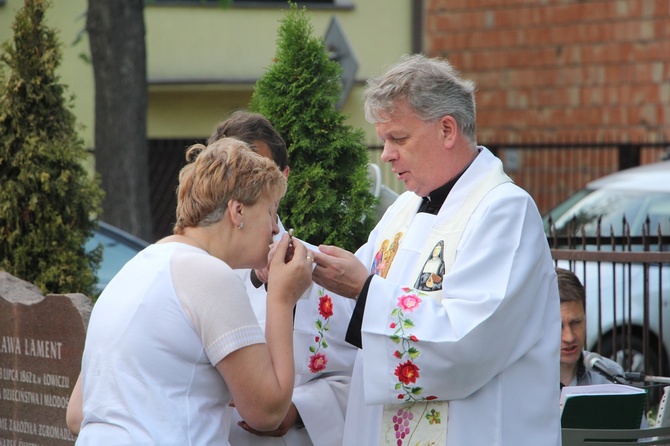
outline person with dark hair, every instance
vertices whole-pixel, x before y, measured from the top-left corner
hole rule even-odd
[[[295,381],[292,403],[286,416],[277,429],[270,431],[260,431],[251,427],[236,409],[231,415],[233,423],[230,434],[231,446],[341,446],[344,418],[352,368],[356,349],[342,340],[353,310],[352,301],[314,287],[308,295],[298,301],[294,314]],[[234,137],[247,143],[260,154],[273,160],[287,178],[289,174],[287,149],[284,140],[264,115],[237,110],[217,125],[208,141],[213,142],[222,137]],[[266,305],[266,294],[267,268],[255,269],[241,269],[236,271],[244,283],[257,319],[263,328],[271,316]],[[282,224],[278,221],[280,234],[286,232]],[[304,243],[309,248],[316,250],[314,246]]]
[[[268,119],[261,114],[248,112],[240,110],[234,112],[225,120],[220,122],[215,128],[208,140],[208,145],[225,137],[234,137],[249,144],[254,151],[274,161],[288,179],[289,169],[288,154],[286,144],[282,137],[274,128]]]
[[[382,158],[408,189],[386,212],[356,255],[334,246],[320,246],[315,258],[314,283],[357,302],[345,339],[359,348],[354,366],[345,424],[343,446],[374,445],[417,445],[556,446],[560,445],[559,386],[560,313],[556,275],[540,214],[532,198],[504,173],[502,162],[476,141],[474,82],[462,78],[447,60],[416,55],[406,56],[379,77],[369,78],[365,92],[365,113],[383,144]],[[387,243],[392,254],[381,268],[371,269],[381,247]]]
[[[561,342],[560,365],[560,388],[568,386],[581,386],[597,384],[609,384],[613,381],[593,369],[587,369],[584,360],[592,353],[586,350],[586,294],[585,289],[577,276],[571,271],[556,266],[561,312]],[[625,371],[621,365],[611,359],[601,356],[597,358],[608,370],[625,379]],[[640,427],[645,428],[649,427],[646,416],[642,416]]]
[[[561,333],[560,378],[561,386],[569,386],[611,383],[607,378],[593,370],[587,370],[584,363],[584,359],[590,352],[584,350],[586,346],[586,300],[585,289],[576,275],[571,271],[562,268],[556,267],[560,299],[561,317],[562,324]],[[607,358],[601,358],[610,369],[616,371],[624,377],[624,369],[617,363]]]
[[[313,260],[312,254],[303,244],[285,234],[278,243],[269,274],[267,308],[272,317],[267,321],[264,334],[256,319],[244,288],[233,268],[261,268],[266,264],[273,235],[279,234],[276,211],[286,189],[286,179],[274,163],[252,151],[244,142],[227,137],[207,146],[196,144],[187,150],[187,165],[180,171],[176,219],[173,234],[147,247],[128,262],[107,286],[97,301],[90,318],[82,361],[82,370],[67,412],[68,427],[78,434],[77,445],[128,444],[183,445],[228,444],[229,425],[223,422],[231,397],[249,425],[259,430],[274,430],[280,425],[289,409],[295,376],[293,353],[292,318],[295,304],[310,284]]]

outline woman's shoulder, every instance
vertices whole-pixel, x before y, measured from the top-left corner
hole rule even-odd
[[[230,266],[223,261],[204,252],[205,251],[186,249],[188,250],[176,250],[170,260],[170,268],[173,284],[178,296],[182,299],[195,295],[200,296],[219,296],[224,289],[227,295],[237,296],[246,293],[244,285],[239,277]]]
[[[214,274],[218,274],[226,276],[235,275],[232,269],[227,263],[196,248],[187,247],[189,248],[175,250],[171,257],[171,265],[173,269],[184,270],[190,271],[195,276],[207,275]]]

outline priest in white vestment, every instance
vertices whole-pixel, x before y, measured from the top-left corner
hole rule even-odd
[[[369,80],[365,95],[365,113],[384,145],[382,160],[391,164],[393,171],[408,189],[389,209],[356,255],[335,247],[321,245],[313,278],[316,283],[343,296],[357,300],[346,338],[359,348],[353,372],[345,422],[344,445],[560,446],[559,387],[560,311],[556,276],[542,222],[534,201],[503,172],[501,161],[485,148],[476,145],[474,83],[461,78],[446,60],[407,55],[381,77]],[[391,259],[383,268],[376,267],[375,259]],[[394,245],[392,255],[384,255]]]

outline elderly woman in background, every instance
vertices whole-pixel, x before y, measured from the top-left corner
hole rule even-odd
[[[276,210],[286,188],[286,179],[273,162],[251,151],[244,143],[232,138],[225,138],[208,146],[196,145],[187,150],[188,163],[179,174],[177,217],[174,234],[148,247],[125,265],[100,296],[91,315],[82,363],[82,370],[68,412],[68,424],[74,432],[79,427],[77,417],[84,415],[76,445],[147,444],[174,445],[227,444],[229,426],[222,422],[224,409],[232,399],[245,420],[259,430],[274,430],[284,418],[290,404],[294,377],[292,337],[292,313],[295,303],[311,282],[312,258],[303,245],[284,235],[271,262],[267,298],[268,317],[265,338],[257,322],[242,283],[232,270],[236,268],[262,268],[266,265],[272,236],[278,232]]]

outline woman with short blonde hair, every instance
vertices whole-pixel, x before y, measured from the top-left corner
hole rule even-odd
[[[295,303],[311,282],[312,257],[301,243],[283,236],[271,261],[267,298],[268,317],[265,338],[256,320],[243,284],[233,272],[234,268],[262,268],[266,265],[273,234],[278,233],[276,210],[286,189],[286,180],[276,165],[236,139],[226,138],[208,146],[194,145],[187,150],[188,163],[180,173],[175,233],[148,247],[127,263],[101,294],[91,315],[82,364],[82,372],[68,410],[68,424],[75,432],[79,426],[76,416],[82,414],[79,392],[83,392],[83,419],[77,445],[118,444],[227,444],[229,426],[222,422],[224,411],[232,399],[245,420],[257,430],[274,430],[284,418],[290,404],[294,377],[292,337],[292,314]]]

